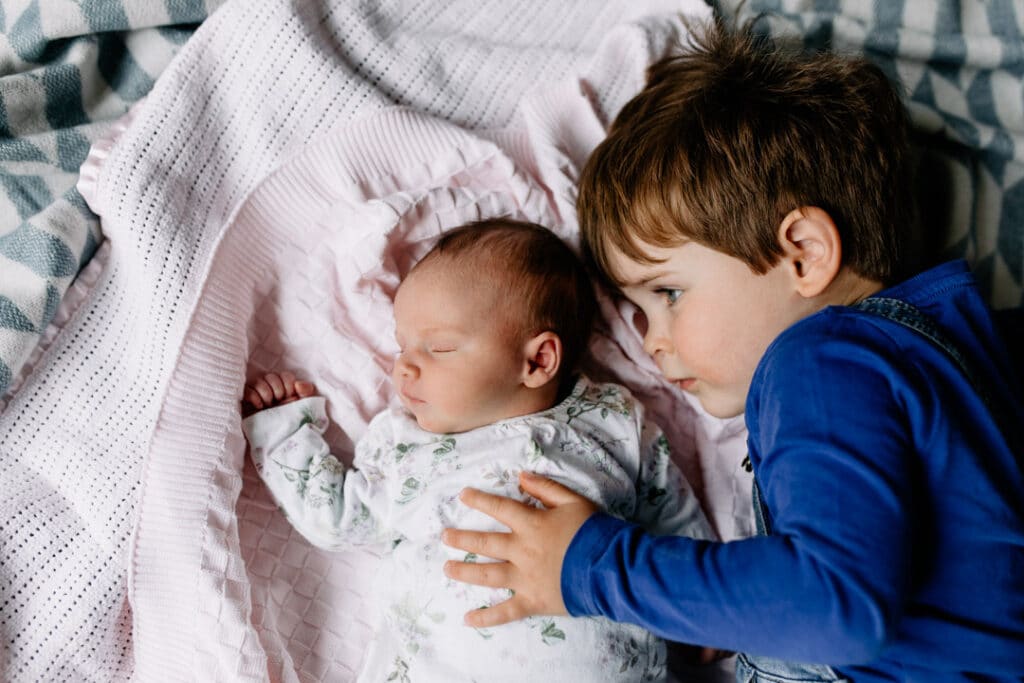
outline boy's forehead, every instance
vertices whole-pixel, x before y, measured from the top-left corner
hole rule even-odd
[[[611,270],[609,274],[617,284],[623,287],[645,284],[649,281],[655,279],[664,271],[667,262],[678,256],[690,241],[686,241],[679,245],[670,247],[661,247],[641,243],[635,244],[635,254],[628,254],[615,247],[608,247],[608,265]]]

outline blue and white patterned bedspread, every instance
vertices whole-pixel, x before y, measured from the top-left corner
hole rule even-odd
[[[1,0],[0,5],[0,397],[15,379],[81,267],[91,258],[102,238],[98,221],[75,188],[79,169],[93,140],[107,131],[112,122],[149,91],[156,78],[207,14],[221,2],[210,0],[78,0]]]
[[[742,21],[764,12],[757,29],[776,37],[797,37],[810,49],[829,48],[842,53],[865,55],[903,85],[916,132],[916,145],[922,156],[918,179],[923,246],[932,258],[962,256],[968,258],[991,304],[997,308],[1021,307],[1024,264],[1024,3],[1020,0],[746,0],[718,0],[719,10],[734,17],[738,7]]]

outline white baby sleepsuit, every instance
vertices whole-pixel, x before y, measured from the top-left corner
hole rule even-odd
[[[654,533],[711,538],[712,533],[693,493],[671,460],[667,441],[658,428],[645,420],[642,405],[621,385],[594,383],[582,376],[566,399],[547,410],[455,434],[435,434],[421,429],[409,413],[397,405],[376,416],[356,446],[353,468],[347,469],[331,454],[322,436],[327,426],[324,397],[311,397],[258,412],[242,422],[257,469],[290,522],[314,545],[333,550],[368,544],[390,552],[375,583],[375,634],[363,662],[360,681],[498,681],[502,680],[653,681],[666,679],[664,642],[641,628],[597,618],[537,617],[498,627],[477,630],[462,623],[465,612],[505,600],[510,592],[467,585],[448,579],[441,570],[446,559],[466,560],[468,555],[440,543],[443,528],[506,530],[498,522],[458,502],[461,489],[472,487],[527,501],[518,487],[518,473],[524,469],[555,479],[590,499],[612,514],[641,524]]]

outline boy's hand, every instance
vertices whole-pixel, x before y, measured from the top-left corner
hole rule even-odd
[[[294,374],[286,371],[279,374],[275,373],[268,373],[251,384],[245,386],[243,397],[243,412],[247,415],[262,409],[280,405],[314,395],[317,391],[313,383],[296,380]]]
[[[510,532],[482,532],[447,529],[442,534],[443,541],[450,546],[502,561],[497,563],[473,563],[450,561],[445,564],[445,574],[453,579],[482,586],[511,589],[515,595],[500,604],[466,613],[465,624],[478,628],[494,626],[536,615],[567,615],[560,588],[560,581],[563,558],[576,532],[597,509],[592,502],[551,480],[523,471],[519,479],[521,489],[544,504],[546,509],[539,509],[512,499],[485,493],[474,489],[465,489],[460,497],[463,503],[492,517],[510,528]]]

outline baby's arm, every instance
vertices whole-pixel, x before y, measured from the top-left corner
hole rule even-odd
[[[379,522],[379,511],[386,508],[387,501],[373,469],[349,470],[330,452],[323,435],[328,423],[323,396],[300,397],[292,379],[292,391],[281,392],[283,398],[273,407],[255,412],[243,421],[243,430],[250,445],[250,453],[258,472],[287,518],[305,538],[318,547],[334,549],[386,541],[391,537]],[[268,400],[278,401],[278,392],[274,391]]]
[[[671,450],[667,439],[661,429],[654,422],[642,419],[642,408],[638,408],[642,423],[641,431],[640,468],[637,484],[637,505],[632,521],[641,525],[649,532],[656,535],[683,535],[696,538],[712,540],[715,535],[693,490],[678,467],[671,459]]]

